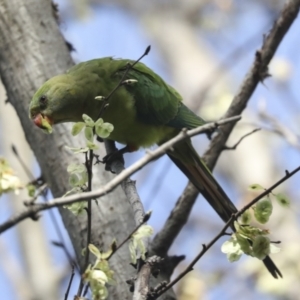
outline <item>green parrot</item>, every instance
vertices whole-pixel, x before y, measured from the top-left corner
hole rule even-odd
[[[132,84],[124,84],[115,91],[109,99],[108,105],[101,115],[104,121],[114,125],[114,129],[108,138],[125,145],[128,152],[134,151],[142,147],[148,147],[154,144],[160,145],[176,135],[184,128],[191,129],[206,124],[204,120],[195,114],[185,106],[179,93],[154,72],[142,63],[124,59],[115,59],[107,57],[77,64],[64,74],[53,77],[44,83],[33,96],[29,107],[30,117],[37,126],[51,132],[52,125],[65,122],[77,122],[82,121],[82,115],[86,114],[95,120],[98,116],[102,103],[94,98],[98,96],[108,96],[121,80],[131,80]],[[222,219],[226,223],[232,215],[238,211],[202,161],[193,147],[190,139],[187,139],[176,145],[167,153],[171,159],[196,187]],[[268,255],[263,261],[265,265],[274,278],[282,277],[281,273]],[[128,70],[128,64],[134,64],[134,66]]]

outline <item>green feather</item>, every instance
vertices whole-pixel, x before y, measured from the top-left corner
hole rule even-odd
[[[39,120],[45,121],[50,120],[55,124],[69,121],[76,122],[81,121],[83,112],[95,119],[99,113],[101,101],[94,100],[96,96],[108,96],[121,80],[133,79],[137,82],[130,85],[123,84],[110,98],[108,107],[104,111],[102,117],[104,121],[114,124],[114,130],[108,138],[127,145],[132,149],[136,149],[162,143],[178,134],[184,128],[192,129],[201,125],[206,122],[190,110],[182,102],[182,98],[174,88],[165,83],[163,79],[142,63],[137,63],[127,73],[128,63],[133,65],[134,61],[121,59],[117,60],[109,57],[82,62],[73,67],[64,74],[50,79],[37,91],[30,103],[30,116],[40,127]],[[192,146],[191,141],[187,139],[173,147],[173,151],[167,153],[173,161],[193,183],[223,220],[227,222],[237,210],[229,198],[204,164]],[[282,276],[280,272],[268,256],[263,262],[274,277]],[[43,118],[36,118],[40,114]]]

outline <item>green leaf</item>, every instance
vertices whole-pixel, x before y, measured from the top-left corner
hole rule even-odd
[[[266,256],[270,254],[270,242],[269,238],[265,236],[259,235],[258,237],[257,235],[253,241],[253,247],[252,245],[253,251],[253,256],[261,260],[265,259]]]
[[[86,123],[82,122],[78,122],[74,124],[72,128],[71,134],[74,136],[78,135],[81,131],[86,125]]]
[[[72,164],[68,165],[67,170],[68,173],[81,173],[86,171],[86,169],[85,165],[81,164],[71,163]]]
[[[81,173],[82,179],[83,180],[86,182],[88,181],[88,174],[86,169],[85,171]]]
[[[75,153],[74,154],[84,153],[89,151],[89,148],[87,147],[83,147],[85,148],[78,148],[78,150],[73,152]]]
[[[70,175],[69,179],[69,183],[72,187],[76,187],[78,186],[79,178],[77,174],[74,173]]]
[[[85,127],[84,133],[85,135],[85,137],[88,141],[93,142],[94,138],[93,129],[92,127]]]
[[[240,222],[243,224],[250,224],[252,218],[251,217],[250,211],[248,210],[247,210],[241,215],[240,220]]]
[[[106,287],[107,284],[115,284],[115,281],[113,279],[114,272],[110,268],[108,261],[102,258],[103,255],[94,245],[90,244],[88,246],[89,249],[97,258],[93,265],[89,264],[82,276],[85,282],[88,283],[92,293],[92,299],[97,300],[106,299],[108,296],[108,291]]]
[[[104,96],[97,96],[96,95],[95,100],[102,101],[103,101],[107,98]]]
[[[237,241],[239,245],[241,250],[246,254],[248,255],[252,255],[252,249],[249,242],[249,239],[238,233],[236,233],[235,236]]]
[[[94,265],[94,269],[95,268],[102,270],[106,275],[108,279],[108,283],[111,284],[116,285],[116,283],[113,278],[114,272],[115,271],[111,270],[109,264],[107,260],[102,259],[102,260],[98,262],[98,263]]]
[[[231,262],[233,262],[239,260],[243,253],[239,244],[234,236],[227,241],[225,241],[221,247],[221,251],[227,255],[227,259]]]
[[[146,258],[146,248],[143,240],[142,239],[138,239],[134,241],[136,241],[136,250],[139,251],[140,255],[140,258],[143,260],[147,259]]]
[[[133,264],[135,265],[137,262],[137,256],[136,251],[135,247],[136,248],[133,241],[130,241],[129,244],[129,250],[131,258],[132,265]]]
[[[76,216],[77,216],[85,211],[86,206],[87,208],[87,203],[86,201],[82,201],[80,202],[76,202],[68,205],[62,206],[65,208],[69,210]]]
[[[97,150],[98,148],[99,147],[95,144],[89,141],[87,141],[87,146],[88,150]]]
[[[80,192],[81,191],[79,187],[75,187],[65,193],[62,197],[65,197],[71,194]]]
[[[100,137],[105,139],[106,138],[109,136],[112,131],[113,131],[114,127],[112,124],[108,123],[104,123],[101,125],[99,125],[95,127],[96,134]]]
[[[259,184],[253,184],[249,186],[248,189],[252,191],[264,190],[266,189]]]
[[[78,185],[82,187],[86,182],[87,184],[88,178],[88,174],[86,170],[84,172],[80,173],[81,177],[81,178],[78,183]]]
[[[41,119],[41,127],[43,130],[45,132],[49,134],[51,134],[53,130],[51,125],[47,120],[47,119],[42,116]]]
[[[89,251],[92,253],[99,259],[101,258],[101,254],[99,250],[95,245],[91,244],[89,244],[88,247]]]
[[[96,121],[95,126],[95,127],[99,126],[103,126],[102,125],[104,122],[102,118],[100,118]]]
[[[268,222],[269,218],[272,213],[273,208],[272,204],[270,200],[266,198],[258,202],[254,207],[254,215],[257,221],[261,223],[262,224],[266,224],[264,223]]]
[[[129,245],[129,249],[131,257],[132,264],[136,264],[137,258],[142,258],[144,261],[145,259],[146,250],[143,239],[148,237],[152,235],[153,233],[153,228],[149,225],[142,225],[136,232],[132,234]]]
[[[145,237],[150,237],[153,233],[153,228],[149,225],[143,225],[134,233],[133,233],[132,237],[135,239],[141,239]]]
[[[227,256],[228,261],[231,262],[231,263],[239,260],[243,253],[242,251],[238,251],[240,252],[232,253],[228,253]]]
[[[279,194],[275,194],[275,197],[279,204],[284,207],[289,207],[290,205],[290,201],[288,197],[285,194],[281,193],[277,193]]]
[[[106,260],[110,257],[117,247],[116,242],[116,240],[114,240],[111,245],[109,250],[105,252],[101,253],[101,258],[102,260]]]
[[[81,256],[85,256],[86,254],[87,249],[85,246],[81,251]],[[89,264],[86,270],[87,272],[91,267],[91,265]]]
[[[272,243],[270,243],[270,253],[273,254],[278,253],[282,250],[280,248]]]
[[[226,241],[222,244],[221,249],[222,252],[227,254],[228,253],[235,251],[238,249],[240,249],[240,247],[236,240],[232,236],[230,239]]]
[[[65,147],[68,151],[69,150],[73,152],[79,150],[77,149],[82,149],[77,147],[72,147],[65,145]]]
[[[36,189],[36,187],[34,185],[30,184],[29,184],[25,187],[27,188],[28,196],[30,197],[34,197]]]
[[[99,270],[92,270],[91,273],[91,279],[97,280],[96,281],[104,286],[107,283],[108,279],[106,275],[103,271]]]
[[[85,114],[83,114],[82,117],[87,126],[92,127],[94,127],[95,122],[94,122],[92,118]]]
[[[82,148],[77,147],[73,147],[65,146],[65,148],[71,151],[75,154],[87,152],[89,149],[88,147]]]

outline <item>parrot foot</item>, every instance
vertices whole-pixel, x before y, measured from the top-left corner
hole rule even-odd
[[[124,161],[123,154],[126,153],[130,152],[130,148],[127,146],[126,146],[122,148],[110,153],[104,157],[103,156],[102,163],[106,164],[105,165],[105,170],[113,172],[111,166],[113,162],[118,161],[119,161],[124,165],[125,162]]]
[[[216,131],[218,133],[219,132],[219,128],[214,128],[212,129],[211,129],[205,132],[206,135],[209,140],[212,140],[212,136]]]
[[[104,139],[100,138],[102,137],[97,136],[96,139],[97,141],[102,143],[103,141],[104,143]]]

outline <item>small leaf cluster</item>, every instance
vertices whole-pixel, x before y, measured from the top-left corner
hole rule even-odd
[[[98,149],[98,146],[94,142],[95,134],[102,138],[107,138],[114,129],[113,125],[109,123],[105,123],[101,117],[96,122],[89,116],[83,113],[82,117],[84,122],[78,122],[73,125],[71,132],[73,136],[78,135],[83,129],[86,140],[86,147],[81,148],[75,147],[70,147],[66,146],[66,148],[70,150],[76,154],[81,153],[85,153],[89,151]],[[70,174],[69,183],[72,187],[64,196],[74,193],[80,192],[86,190],[86,184],[88,180],[88,173],[85,165],[81,164],[70,164],[67,170]],[[84,211],[86,207],[86,202],[84,201],[82,202],[77,202],[70,205],[66,205],[65,207],[72,211],[76,215],[77,215]]]
[[[135,264],[137,263],[137,259],[140,258],[145,261],[146,248],[144,242],[144,238],[150,237],[153,233],[153,228],[149,225],[142,225],[137,231],[132,234],[129,244],[129,249],[132,263]]]
[[[250,225],[251,219],[251,215],[249,209],[241,215],[239,222],[235,221],[234,226],[236,231],[228,241],[224,242],[221,248],[222,252],[227,254],[227,259],[231,262],[237,261],[244,254],[252,256],[262,260],[271,253],[277,253],[281,250],[271,242],[268,236],[269,232]],[[274,193],[272,192],[264,198],[260,200],[254,205],[252,207],[256,221],[262,224],[267,223],[273,211],[273,205],[271,199],[271,197],[276,199],[279,204],[284,207],[288,207],[290,204],[288,197],[281,193]],[[258,184],[253,184],[248,188],[252,191],[256,191],[265,190],[265,188]]]
[[[69,194],[80,192],[86,189],[86,184],[88,180],[88,175],[86,167],[84,164],[77,164],[73,163],[68,166],[67,170],[70,175],[69,179],[69,183],[72,187],[72,189],[67,192],[64,196],[71,195]],[[87,205],[86,201],[82,201],[80,202],[76,202],[69,205],[65,205],[64,207],[70,210],[73,214],[78,215],[84,211],[87,206]]]
[[[89,264],[83,275],[85,282],[89,284],[92,292],[92,300],[105,300],[108,296],[108,292],[106,286],[107,284],[114,285],[116,284],[113,278],[114,272],[110,269],[109,264],[107,259],[110,257],[113,251],[112,248],[108,251],[102,254],[97,247],[90,243],[88,247],[90,252],[96,256],[96,260],[93,265]]]
[[[28,191],[28,196],[33,198],[35,196],[36,190],[36,186],[33,184],[30,183],[26,185],[27,193]]]
[[[23,186],[21,183],[20,179],[15,175],[13,170],[5,159],[0,157],[0,197],[3,193],[7,193],[13,191],[18,195],[19,189],[23,188]]]
[[[268,222],[273,210],[273,205],[271,199],[271,197],[275,199],[281,206],[285,207],[289,207],[290,205],[290,201],[287,196],[282,193],[276,193],[272,192],[265,198],[259,201],[252,207],[254,211],[254,216],[257,221],[262,224],[264,224]],[[253,191],[258,191],[265,190],[265,188],[258,184],[254,184],[250,185],[249,189]]]
[[[234,224],[236,231],[231,237],[228,241],[224,242],[221,248],[221,251],[226,254],[229,261],[232,262],[239,260],[243,253],[257,258],[262,260],[271,253],[278,253],[281,249],[271,243],[270,239],[268,237],[269,231],[265,230],[246,224],[240,224],[236,221]]]
[[[104,122],[102,118],[100,118],[96,121],[95,122],[92,118],[85,114],[83,114],[82,117],[83,118],[83,122],[78,122],[73,125],[72,130],[71,132],[73,136],[78,135],[83,129],[86,140],[86,147],[82,148],[76,148],[68,147],[69,149],[75,153],[79,153],[86,152],[90,150],[96,150],[99,148],[98,147],[94,142],[95,133],[99,137],[104,139],[108,137],[113,130],[114,128],[112,124],[105,122]]]

